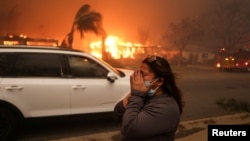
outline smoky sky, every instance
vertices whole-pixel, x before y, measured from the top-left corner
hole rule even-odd
[[[113,35],[124,39],[124,40],[137,42],[138,38],[138,28],[147,29],[149,32],[149,39],[153,42],[157,42],[166,30],[170,22],[175,22],[185,17],[190,17],[194,16],[202,10],[208,4],[208,0],[17,0],[0,0],[0,14],[8,13],[8,11],[16,5],[15,9],[19,14],[16,26],[16,32],[32,36],[39,37],[46,36],[61,39],[70,31],[75,14],[82,5],[87,4],[91,5],[91,9],[102,14],[103,18],[103,25],[108,35]]]

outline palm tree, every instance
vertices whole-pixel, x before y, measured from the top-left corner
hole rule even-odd
[[[74,40],[74,36],[73,36],[75,31],[79,31],[81,39],[85,38],[84,37],[84,32],[93,32],[97,35],[101,35],[102,37],[102,53],[104,57],[105,55],[105,47],[104,42],[106,38],[106,33],[103,27],[102,22],[102,15],[99,13],[92,10],[91,9],[90,5],[86,4],[79,9],[75,17],[74,21],[72,25],[71,30],[66,36],[62,42],[60,46],[60,47],[73,48],[72,45]]]

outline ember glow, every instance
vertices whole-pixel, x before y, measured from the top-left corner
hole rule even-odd
[[[110,55],[113,59],[128,58],[134,58],[134,54],[137,53],[143,53],[144,51],[141,44],[136,44],[129,42],[125,42],[121,40],[121,39],[115,36],[108,36],[105,41],[105,51],[110,54]],[[102,41],[95,41],[90,43],[91,52],[90,53],[95,56],[99,58],[102,58],[101,50],[102,46]]]

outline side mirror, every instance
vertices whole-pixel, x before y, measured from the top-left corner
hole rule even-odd
[[[114,74],[110,72],[109,72],[107,76],[107,80],[111,82],[112,83],[116,81],[114,80],[118,78],[114,75],[116,74]]]

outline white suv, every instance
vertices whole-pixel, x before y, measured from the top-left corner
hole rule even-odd
[[[130,70],[120,69],[114,68],[103,61],[89,54],[80,51],[50,47],[7,46],[0,46],[0,140],[5,140],[15,132],[19,119],[24,118],[30,118],[52,116],[79,114],[91,113],[108,112],[113,111],[114,105],[128,93],[130,88],[129,83],[129,78],[132,71]]]

